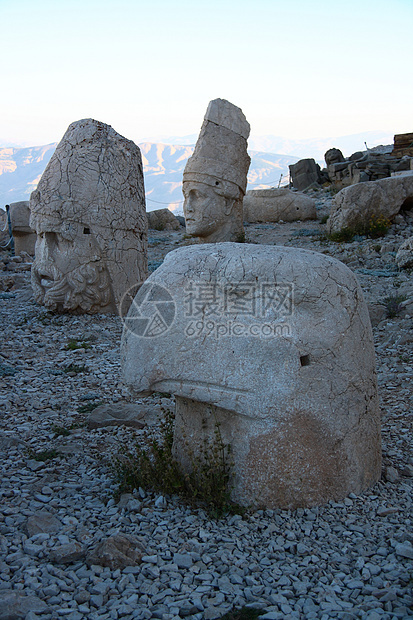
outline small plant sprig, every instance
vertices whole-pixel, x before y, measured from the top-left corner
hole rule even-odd
[[[91,412],[96,408],[103,404],[103,402],[101,401],[97,401],[93,402],[87,403],[78,407],[77,412],[82,414]]]
[[[383,305],[385,306],[386,310],[386,318],[393,318],[401,314],[402,308],[402,302],[408,298],[404,295],[396,295],[394,296],[390,296],[386,297],[383,301]]]
[[[37,452],[33,449],[29,449],[28,452],[28,456],[32,459],[37,461],[44,462],[48,460],[56,458],[59,456],[59,452],[55,449],[46,449],[42,451]]]
[[[259,618],[263,614],[262,610],[255,609],[253,608],[244,607],[240,608],[234,609],[228,612],[223,616],[222,615],[221,620],[255,620]]]
[[[84,423],[79,423],[75,422],[66,427],[62,426],[56,424],[52,425],[51,429],[55,434],[55,436],[68,436],[72,433],[69,432],[72,430],[78,429],[85,425]]]
[[[375,239],[386,235],[391,225],[390,220],[381,215],[371,218],[367,224],[361,224],[353,228],[347,227],[328,235],[329,240],[335,242],[351,242],[355,236],[366,236],[370,238]]]
[[[230,447],[223,442],[220,430],[219,423],[215,422],[214,436],[210,442],[205,439],[197,455],[188,446],[186,441],[188,459],[190,464],[189,471],[185,471],[173,454],[174,416],[172,412],[164,410],[164,418],[161,424],[161,440],[151,438],[146,449],[137,444],[134,452],[125,451],[113,460],[112,465],[119,486],[117,495],[131,491],[140,487],[171,495],[175,494],[191,505],[204,507],[211,518],[218,518],[228,512],[242,512],[242,508],[231,501],[232,460],[230,458]]]
[[[64,373],[73,373],[77,374],[81,373],[85,373],[89,372],[86,366],[84,365],[80,366],[72,363],[64,367],[63,370]]]
[[[84,349],[89,349],[92,347],[91,346],[88,342],[84,341],[80,343],[75,339],[69,339],[67,344],[66,345],[65,349],[68,350],[75,350],[83,348]]]

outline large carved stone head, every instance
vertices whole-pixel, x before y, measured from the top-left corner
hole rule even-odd
[[[116,133],[110,126],[92,119],[85,119],[71,124],[59,144],[30,200],[31,225],[37,232],[35,259],[32,269],[32,284],[36,300],[51,310],[78,312],[115,312],[126,291],[138,282],[142,282],[147,277],[147,226],[142,165],[140,151],[135,144]]]
[[[174,448],[184,466],[188,465],[186,444],[198,455],[214,434],[214,425],[218,424],[223,441],[231,445],[234,464],[234,499],[242,504],[289,508],[318,504],[343,498],[350,492],[358,493],[380,477],[380,426],[373,341],[368,311],[356,278],[346,266],[331,257],[297,248],[227,243],[183,247],[168,254],[162,266],[151,275],[136,296],[125,322],[121,352],[125,380],[136,393],[156,391],[174,393],[177,403]]]
[[[246,190],[248,169],[250,164],[250,158],[247,153],[247,139],[249,135],[250,127],[241,109],[223,99],[216,99],[209,103],[194,152],[186,165],[183,176],[184,210],[187,232],[202,242],[235,241],[243,235],[243,223],[242,202]]]

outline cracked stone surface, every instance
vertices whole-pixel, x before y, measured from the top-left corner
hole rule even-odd
[[[71,124],[59,144],[30,199],[31,225],[37,232],[36,255],[32,270],[32,283],[36,300],[50,310],[73,312],[115,312],[126,292],[138,282],[143,281],[147,274],[147,225],[142,164],[139,147],[119,134],[110,126],[92,119],[85,119]]]
[[[355,228],[360,225],[368,224],[371,219],[381,216],[385,218],[393,219],[401,209],[410,210],[413,204],[413,175],[408,176],[390,177],[375,181],[371,181],[354,184],[338,192],[333,201],[330,215],[327,225],[329,233],[338,232],[345,228]]]
[[[213,436],[214,425],[218,421],[224,442],[231,445],[235,468],[233,499],[244,505],[290,508],[306,507],[344,498],[350,492],[358,493],[378,480],[381,464],[379,417],[373,340],[368,312],[359,284],[350,270],[337,260],[312,251],[283,247],[222,243],[182,248],[170,253],[137,294],[126,319],[121,352],[126,383],[138,394],[154,391],[173,393],[177,398],[177,416],[175,430],[175,448],[181,459],[186,443],[197,454],[205,438]]]

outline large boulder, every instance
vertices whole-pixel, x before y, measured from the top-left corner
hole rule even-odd
[[[304,191],[310,187],[319,185],[322,181],[320,166],[311,158],[299,160],[296,164],[289,165],[289,169],[293,187],[300,191]]]
[[[360,183],[347,187],[337,193],[333,201],[330,216],[328,220],[327,227],[329,233],[338,232],[345,228],[355,229],[368,225],[370,221],[382,217],[390,220],[403,208],[410,209],[413,205],[413,176],[401,176],[397,177],[390,177],[375,181]]]
[[[178,220],[174,214],[167,208],[163,208],[147,212],[148,228],[161,231],[164,230],[180,230],[180,224]]]
[[[174,449],[183,466],[192,469],[187,447],[195,454],[202,454],[202,446],[213,438],[218,425],[223,442],[231,445],[234,464],[233,499],[244,505],[290,508],[322,504],[330,500],[341,500],[350,492],[358,493],[378,480],[381,471],[380,424],[371,324],[360,286],[351,271],[337,260],[318,253],[294,248],[226,243],[183,247],[168,254],[164,262],[139,290],[124,322],[121,351],[124,376],[128,385],[140,395],[155,391],[175,393],[177,404]]]
[[[316,219],[316,210],[315,201],[301,192],[294,192],[286,188],[254,190],[247,191],[243,204],[244,214],[244,221],[249,222],[277,222],[281,220],[287,222],[302,220]]]

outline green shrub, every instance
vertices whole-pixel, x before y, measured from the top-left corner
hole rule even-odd
[[[164,411],[165,417],[161,424],[161,440],[147,437],[146,447],[137,444],[133,452],[126,451],[120,454],[113,460],[112,465],[118,485],[117,495],[131,491],[140,487],[170,495],[178,495],[191,505],[203,507],[211,517],[218,518],[228,512],[240,512],[243,510],[231,501],[232,462],[230,458],[230,447],[224,443],[220,431],[219,422],[215,423],[214,436],[208,443],[206,439],[197,456],[188,449],[188,455],[190,463],[190,472],[185,471],[174,456],[172,451],[174,428],[174,414]]]
[[[58,450],[54,449],[47,449],[42,451],[36,452],[34,450],[30,449],[29,451],[28,449],[28,454],[29,458],[34,459],[34,460],[44,462],[48,460],[53,459],[59,456]]]
[[[370,238],[375,239],[386,235],[391,225],[391,221],[381,215],[371,218],[367,224],[360,224],[353,228],[347,227],[328,235],[329,240],[335,242],[351,242],[355,236],[366,236]]]
[[[261,610],[256,609],[252,608],[244,607],[242,608],[232,610],[221,617],[221,620],[255,620],[265,613]]]
[[[70,434],[70,432],[68,428],[57,425],[52,425],[52,430],[55,434],[55,436],[69,436]]]
[[[66,373],[73,373],[77,374],[82,373],[87,373],[88,371],[87,367],[83,364],[82,366],[71,363],[63,368],[63,372]]]
[[[391,225],[390,220],[381,215],[371,218],[369,222],[365,228],[365,233],[369,238],[375,239],[386,235]]]
[[[103,404],[102,401],[97,401],[95,402],[91,402],[84,405],[79,406],[77,410],[77,412],[83,414],[92,412],[94,409]]]
[[[331,241],[340,243],[343,242],[351,242],[353,239],[356,233],[353,229],[347,228],[343,228],[342,230],[332,233],[328,235],[328,239]]]
[[[76,350],[81,348],[86,349],[92,348],[91,347],[91,345],[85,341],[84,341],[80,343],[75,339],[69,339],[69,340],[65,348],[67,350]]]
[[[383,305],[385,306],[386,310],[386,318],[393,318],[397,316],[401,313],[402,309],[401,303],[407,299],[405,295],[398,295],[394,296],[390,296],[386,297],[383,301]]]

